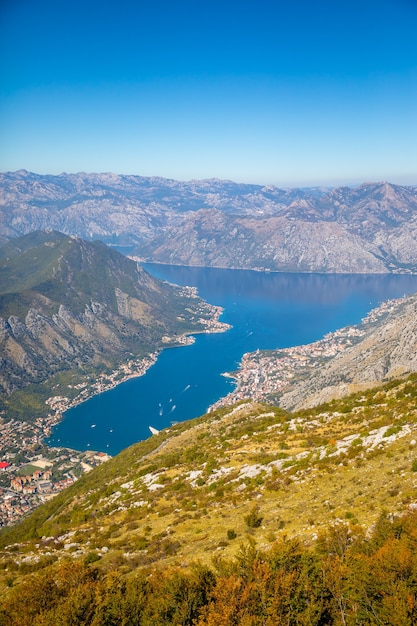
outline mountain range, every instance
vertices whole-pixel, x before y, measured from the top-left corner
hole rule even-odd
[[[234,183],[215,179],[183,182],[155,177],[125,176],[113,174],[84,174],[39,175],[23,171],[0,174],[0,220],[2,236],[5,240],[39,229],[50,228],[89,240],[99,239],[108,244],[128,247],[130,253],[144,260],[164,263],[284,271],[351,273],[413,272],[417,270],[417,187],[390,184],[386,182],[365,183],[357,187],[280,189],[276,187]]]
[[[0,530],[0,626],[103,625],[107,624],[209,626],[304,624],[412,626],[416,622],[417,394],[416,353],[416,296],[399,300],[371,317],[346,350],[329,358],[318,358],[281,398],[281,407],[248,400],[214,410],[193,421],[174,424],[101,464],[16,524]],[[10,416],[27,418],[45,412],[45,399],[90,383],[138,356],[181,342],[186,333],[208,330],[220,311],[201,301],[194,291],[158,282],[132,261],[98,242],[80,240],[76,227],[87,237],[126,246],[147,259],[195,264],[261,267],[315,271],[413,271],[416,267],[415,225],[416,189],[380,183],[340,189],[277,190],[215,181],[180,182],[109,175],[64,175],[48,178],[20,172],[3,176],[2,230],[7,241],[0,249],[0,319],[2,407]],[[13,506],[12,492],[3,497],[2,506]],[[31,232],[35,224],[49,231]]]

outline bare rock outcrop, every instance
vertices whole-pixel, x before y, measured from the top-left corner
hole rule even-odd
[[[184,182],[153,177],[123,176],[112,174],[63,174],[56,176],[34,174],[22,171],[0,175],[0,230],[4,238],[18,236],[39,229],[50,228],[89,240],[98,239],[110,245],[129,246],[132,254],[145,260],[166,263],[280,271],[348,273],[377,273],[417,271],[417,187],[379,183],[366,183],[357,187],[281,189],[273,186],[241,184],[216,179]]]

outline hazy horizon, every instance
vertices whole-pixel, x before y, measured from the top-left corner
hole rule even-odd
[[[212,177],[184,179],[155,175],[129,174],[121,172],[101,171],[103,172],[83,171],[63,171],[55,173],[47,172],[37,172],[29,170],[25,168],[21,168],[17,170],[11,170],[0,172],[2,174],[17,174],[22,171],[37,176],[75,176],[79,175],[94,176],[100,176],[104,175],[128,177],[129,176],[141,178],[149,178],[169,180],[180,183],[186,183],[212,181],[219,181],[219,182],[269,187],[284,188],[321,188],[334,189],[344,186],[352,188],[356,188],[365,185],[386,183],[401,186],[417,187],[417,174],[411,182],[397,182],[390,180],[363,180],[355,182],[342,181],[338,183],[329,184],[319,183],[292,185],[279,185],[254,181],[242,181],[216,177]]]
[[[100,172],[169,178],[182,181],[213,178],[280,187],[357,185],[369,180],[411,185],[417,183],[417,6],[409,0],[372,0],[335,3],[325,0],[315,3],[304,0],[293,3],[262,0],[239,3],[233,0],[198,5],[190,0],[145,2],[120,0],[116,7],[93,0],[75,0],[68,6],[48,0],[14,2],[7,0],[0,5],[1,96],[0,101],[0,171],[25,170],[45,174],[68,172]]]

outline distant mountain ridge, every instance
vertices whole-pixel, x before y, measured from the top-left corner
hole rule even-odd
[[[87,239],[99,239],[108,244],[131,247],[132,254],[149,261],[176,264],[282,271],[355,273],[417,272],[417,190],[416,186],[400,186],[387,183],[365,183],[356,188],[342,187],[332,190],[321,187],[311,188],[281,189],[271,186],[240,184],[215,179],[183,182],[156,177],[124,176],[113,174],[63,174],[56,176],[33,174],[23,170],[13,173],[0,174],[0,222],[3,238],[11,238],[38,229],[50,228]]]

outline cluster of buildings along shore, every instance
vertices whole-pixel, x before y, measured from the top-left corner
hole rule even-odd
[[[247,399],[266,402],[277,399],[296,381],[311,375],[317,367],[359,341],[365,335],[367,327],[376,322],[383,316],[387,314],[404,299],[386,301],[368,314],[359,325],[346,327],[327,334],[320,340],[310,344],[274,350],[258,351],[244,354],[237,372],[225,373],[224,376],[230,377],[236,380],[236,386],[234,390],[211,406],[210,411]]]
[[[49,426],[52,423],[50,417],[44,419],[40,418],[32,423],[13,420],[0,422],[0,434],[2,441],[2,457],[0,463],[0,527],[13,524],[26,514],[70,485],[82,475],[110,458],[108,454],[93,451],[81,452],[64,448],[49,448],[42,443],[43,438],[50,433]]]
[[[70,485],[82,475],[112,457],[104,452],[90,450],[83,452],[65,448],[50,448],[44,445],[44,440],[51,435],[53,427],[62,419],[62,415],[65,411],[97,394],[104,392],[132,377],[143,375],[156,362],[158,351],[140,359],[132,359],[109,374],[102,374],[91,384],[84,382],[69,388],[75,395],[71,398],[63,396],[52,396],[45,401],[50,410],[45,417],[39,417],[32,421],[7,420],[0,417],[1,454],[0,459],[0,526],[13,524],[26,514]],[[189,338],[183,338],[184,343]]]
[[[130,360],[111,373],[101,375],[91,384],[84,382],[71,387],[72,398],[61,396],[50,397],[46,402],[50,411],[46,416],[30,421],[6,420],[0,416],[0,438],[1,442],[0,465],[0,526],[12,524],[79,478],[82,474],[112,457],[107,454],[90,450],[81,452],[65,448],[48,448],[43,441],[51,434],[53,426],[61,420],[63,412],[95,395],[103,392],[132,377],[143,375],[157,360],[159,351],[142,358]],[[270,400],[285,391],[294,380],[304,376],[324,361],[333,357],[361,339],[366,331],[366,325],[376,322],[380,317],[390,312],[399,300],[388,302],[373,310],[363,321],[361,325],[348,327],[328,334],[322,339],[311,344],[272,351],[258,351],[244,355],[238,372],[226,375],[236,379],[237,383],[235,390],[210,407],[211,410],[245,399]],[[212,316],[200,320],[204,332],[222,332],[230,326],[219,321],[222,307],[211,307]],[[194,342],[194,336],[163,337],[164,346],[184,345]]]
[[[84,382],[69,387],[72,397],[54,396],[45,400],[50,412],[32,421],[6,420],[0,416],[0,527],[13,524],[26,514],[70,485],[82,475],[112,457],[106,453],[89,450],[85,452],[64,448],[50,448],[44,445],[44,440],[51,435],[53,426],[57,424],[66,410],[133,377],[142,376],[156,361],[160,351],[155,351],[147,356],[130,360],[108,374],[100,374],[93,383]],[[201,332],[222,332],[230,326],[218,321],[223,308],[203,303],[201,312],[203,316],[209,314],[209,318],[203,317],[198,319],[202,328]],[[164,347],[187,345],[195,340],[192,335],[164,336],[162,340]]]

